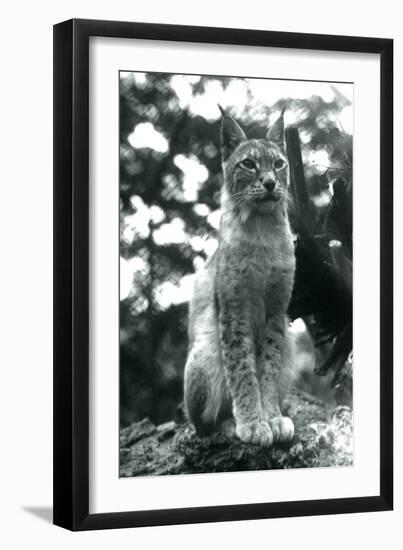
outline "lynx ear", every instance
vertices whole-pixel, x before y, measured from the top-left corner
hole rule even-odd
[[[242,129],[237,123],[237,122],[225,113],[221,106],[219,106],[222,116],[220,136],[220,141],[222,160],[226,161],[235,149],[242,141],[246,140],[246,135]]]
[[[285,109],[283,109],[279,117],[273,125],[269,129],[266,135],[266,139],[273,142],[277,145],[283,150],[285,149],[285,143],[284,120],[284,113]]]

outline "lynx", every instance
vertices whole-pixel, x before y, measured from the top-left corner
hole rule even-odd
[[[295,263],[293,240],[287,213],[289,171],[285,147],[283,114],[269,130],[265,139],[248,139],[239,125],[221,109],[222,115],[220,138],[224,181],[221,194],[221,217],[218,248],[203,270],[197,274],[189,315],[189,352],[185,368],[184,389],[186,411],[198,434],[206,435],[219,430],[248,443],[269,446],[275,441],[286,441],[293,438],[294,428],[291,418],[282,416],[280,406],[293,374],[292,343],[288,331],[287,311],[293,286]]]

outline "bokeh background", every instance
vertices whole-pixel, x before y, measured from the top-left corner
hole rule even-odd
[[[239,122],[249,137],[263,138],[269,125],[275,121],[285,106],[285,124],[298,126],[307,188],[318,214],[325,212],[333,198],[333,181],[351,167],[351,159],[346,158],[346,139],[351,153],[353,85],[349,84],[150,73],[120,72],[120,422],[122,427],[147,416],[156,424],[172,419],[182,398],[183,371],[187,353],[187,305],[192,289],[194,274],[215,250],[220,217],[219,202],[222,177],[219,149],[220,114],[217,103]],[[315,363],[315,350],[304,321],[298,318],[293,321],[292,330],[299,334],[301,382],[304,388],[329,400],[333,397],[326,389],[326,381],[316,382],[310,375]],[[351,183],[351,173],[346,177]]]

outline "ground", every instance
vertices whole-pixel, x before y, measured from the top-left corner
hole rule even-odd
[[[352,412],[349,407],[341,406],[332,408],[321,401],[300,390],[294,390],[286,402],[286,412],[294,421],[296,435],[291,443],[274,445],[268,449],[246,444],[219,434],[203,438],[198,437],[188,423],[175,420],[156,426],[147,418],[122,429],[120,435],[120,477],[136,476],[238,471],[287,468],[346,466],[352,465]]]

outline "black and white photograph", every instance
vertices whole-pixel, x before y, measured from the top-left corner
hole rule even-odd
[[[399,111],[402,93],[403,34],[398,2],[384,1],[380,10],[370,10],[364,0],[339,0],[334,6],[311,0],[282,3],[161,0],[142,2],[24,1],[3,4],[2,51],[2,255],[2,364],[1,547],[9,550],[36,547],[46,550],[130,548],[153,550],[254,550],[255,545],[284,550],[398,549],[403,520],[402,477],[394,466],[403,462],[402,368],[395,367],[403,356],[403,303],[398,281],[403,280],[402,170],[393,153],[403,148]]]
[[[353,83],[127,71],[119,72],[120,320],[119,477],[152,476],[304,468],[349,467],[354,465],[352,284],[353,264]]]

